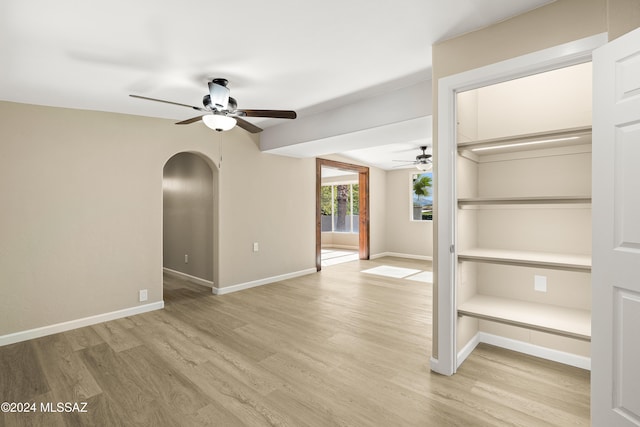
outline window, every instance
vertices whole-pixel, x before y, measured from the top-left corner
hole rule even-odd
[[[335,184],[333,185],[323,185],[321,189],[321,211],[322,217],[321,232],[344,232],[359,233],[359,184]]]
[[[411,187],[411,205],[412,207],[411,220],[418,221],[430,221],[433,217],[433,198],[432,187],[433,181],[432,172],[424,172],[426,173],[412,174]]]

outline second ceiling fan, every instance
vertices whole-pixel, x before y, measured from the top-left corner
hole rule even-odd
[[[416,156],[415,161],[399,160],[392,160],[395,162],[403,162],[407,165],[403,165],[396,166],[396,168],[401,167],[405,167],[408,165],[415,165],[418,170],[425,171],[430,171],[432,168],[432,155],[426,153],[428,146],[419,146],[422,153]]]
[[[181,103],[131,94],[130,96],[136,98],[186,107],[206,113],[189,119],[178,122],[175,124],[183,125],[194,123],[201,120],[209,127],[217,131],[224,131],[233,128],[236,124],[243,129],[251,133],[258,133],[262,131],[261,128],[243,119],[245,117],[277,118],[284,119],[294,119],[298,116],[295,111],[289,110],[240,109],[237,108],[237,102],[234,98],[230,96],[230,91],[228,87],[228,80],[223,78],[216,78],[209,82],[208,81],[209,93],[203,97],[203,103],[204,107],[199,107]]]

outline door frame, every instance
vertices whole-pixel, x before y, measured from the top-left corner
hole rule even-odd
[[[436,251],[434,255],[434,297],[436,304],[433,312],[438,314],[435,321],[434,351],[430,363],[432,370],[444,375],[453,375],[458,367],[456,319],[457,321],[456,268],[457,263],[456,234],[456,188],[455,184],[456,170],[456,97],[457,93],[590,61],[593,50],[607,43],[607,33],[602,33],[571,42],[442,78],[438,80],[438,132],[435,156],[435,180],[437,200],[434,207]]]
[[[321,241],[321,205],[322,167],[328,167],[358,173],[359,191],[359,259],[364,260],[368,260],[370,256],[369,193],[369,169],[368,167],[320,158],[316,158],[316,267],[317,271],[321,271],[321,252],[322,248]]]

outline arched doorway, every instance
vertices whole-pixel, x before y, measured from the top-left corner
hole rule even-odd
[[[218,275],[216,267],[217,251],[217,169],[208,158],[198,153],[182,152],[174,155],[165,163],[163,170],[163,270],[166,274],[198,284],[213,288]]]

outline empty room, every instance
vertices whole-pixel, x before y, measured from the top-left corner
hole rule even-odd
[[[543,426],[640,426],[640,339],[636,329],[640,321],[640,197],[635,185],[640,176],[640,0],[480,0],[372,2],[209,2],[47,2],[5,0],[0,11],[0,426]]]

